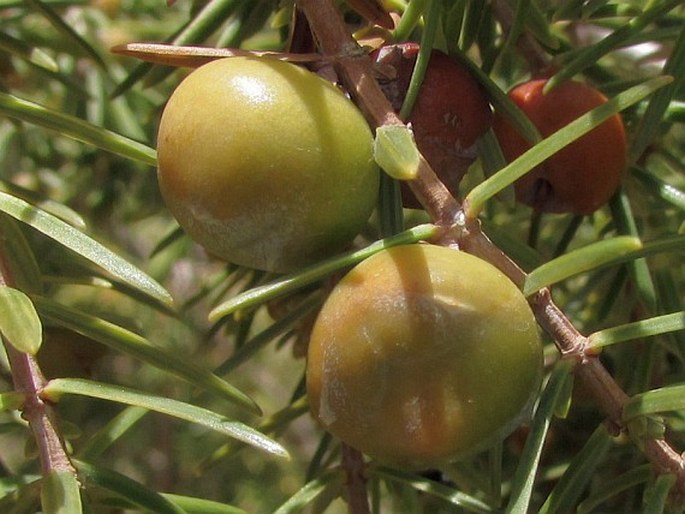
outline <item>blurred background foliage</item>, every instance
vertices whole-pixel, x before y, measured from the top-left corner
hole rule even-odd
[[[199,405],[267,432],[290,452],[290,461],[227,442],[225,436],[187,422],[84,396],[65,396],[56,406],[60,428],[75,456],[138,481],[148,489],[213,500],[217,512],[273,512],[307,483],[321,496],[299,496],[282,512],[302,510],[344,512],[340,476],[323,473],[339,462],[337,445],[315,427],[302,403],[306,327],[321,299],[316,285],[254,310],[243,310],[210,323],[207,314],[229,297],[275,278],[213,260],[181,234],[160,200],[154,167],[147,161],[90,144],[98,126],[121,136],[124,148],[154,148],[157,124],[164,102],[186,72],[111,54],[111,46],[143,41],[263,50],[286,50],[293,4],[271,0],[180,0],[168,6],[162,0],[0,0],[0,160],[0,192],[22,199],[78,229],[153,277],[174,297],[176,312],[30,226],[2,214],[0,238],[28,242],[28,254],[36,259],[41,294],[82,314],[125,328],[186,361],[213,370],[253,398],[265,412],[262,418],[241,411],[191,381],[181,381],[129,351],[119,351],[92,336],[113,337],[109,327],[75,331],[74,317],[43,316],[44,342],[37,359],[48,377],[85,377]],[[626,174],[622,192],[592,216],[535,215],[505,191],[488,203],[481,217],[486,233],[527,271],[566,252],[620,234],[636,235],[646,242],[682,236],[685,205],[685,88],[685,11],[679,2],[510,0],[512,13],[529,13],[516,28],[531,33],[561,69],[571,64],[610,97],[666,69],[676,79],[665,95],[661,109],[646,99],[622,113],[635,148],[639,147]],[[523,474],[538,473],[529,511],[572,512],[583,499],[585,512],[614,512],[645,512],[664,504],[664,482],[653,478],[637,445],[625,437],[611,438],[600,428],[603,415],[581,387],[565,388],[560,397],[573,400],[567,413],[560,405],[545,442],[539,469],[529,462]],[[682,312],[684,286],[681,242],[678,250],[589,271],[554,286],[555,298],[571,321],[585,334],[666,313]],[[527,429],[520,429],[497,450],[439,473],[415,476],[375,467],[371,472],[372,496],[381,512],[485,512],[499,510],[498,486],[506,499],[519,466]],[[441,2],[436,46],[466,55],[503,91],[529,76],[528,65],[504,33],[489,1],[459,0]],[[682,330],[608,346],[601,358],[629,395],[684,382],[685,334]],[[0,511],[35,513],[38,508],[37,464],[32,437],[16,410],[0,413]],[[120,512],[129,507],[134,488],[128,484],[117,495],[111,479],[92,480],[84,496],[91,512]],[[69,132],[28,117],[28,109],[12,104],[16,97],[88,123]],[[409,20],[413,8],[420,13],[430,1],[384,0],[385,8],[407,15],[405,38],[420,40],[423,24]],[[685,405],[667,414],[669,441],[677,448],[685,448]],[[464,194],[493,172],[491,158],[478,160],[462,185]],[[351,30],[368,36],[365,20],[341,3]],[[12,375],[6,361],[0,377],[0,390],[12,391]],[[406,227],[428,221],[420,211],[405,211]],[[359,246],[375,240],[380,234],[374,217]],[[557,350],[547,341],[549,368],[557,359]],[[216,512],[197,502],[189,512]],[[552,490],[562,497],[561,503],[549,505]],[[26,259],[12,264],[29,268]]]

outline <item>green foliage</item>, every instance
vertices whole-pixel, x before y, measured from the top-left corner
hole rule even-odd
[[[56,471],[50,473],[43,478],[41,486],[41,505],[43,512],[53,514],[69,514],[82,511],[82,507],[79,486],[76,478],[73,473]]]
[[[287,52],[294,12],[292,3],[269,0],[210,0],[172,3],[148,0],[0,0],[0,331],[5,350],[0,359],[0,512],[92,513],[137,512],[201,513],[344,512],[355,491],[339,443],[311,421],[304,389],[304,361],[308,331],[331,286],[347,269],[386,247],[429,240],[444,243],[445,227],[422,211],[401,209],[398,183],[384,176],[377,211],[350,251],[282,277],[216,261],[182,234],[160,199],[154,168],[157,124],[164,102],[187,71],[113,54],[109,48],[139,41]],[[337,2],[351,34],[423,43],[401,116],[406,117],[419,90],[431,47],[441,48],[469,68],[487,93],[493,108],[509,119],[534,146],[513,163],[506,163],[492,132],[479,141],[478,158],[459,187],[465,223],[476,220],[489,238],[529,274],[520,285],[534,303],[538,290],[549,285],[560,309],[546,326],[571,326],[587,336],[584,356],[601,366],[589,388],[578,377],[578,354],[563,359],[549,336],[546,347],[546,380],[528,423],[496,447],[438,470],[416,473],[367,462],[363,475],[372,512],[561,512],[682,512],[684,479],[649,460],[655,442],[672,447],[675,464],[685,448],[685,261],[685,11],[680,0],[408,0],[377,2],[400,17],[394,29],[373,28],[350,6],[374,2]],[[623,116],[629,137],[629,163],[619,192],[593,215],[539,214],[514,202],[511,183],[618,111]],[[611,100],[544,140],[505,91],[535,73],[551,76],[548,89],[571,77],[595,84]],[[378,157],[395,178],[414,178],[418,161],[409,131],[391,132],[378,130]],[[61,438],[71,462],[47,461],[41,451]],[[59,438],[26,423],[47,407]],[[620,412],[606,413],[601,399],[623,397]],[[618,387],[607,391],[606,376]]]
[[[11,344],[20,351],[34,355],[38,352],[42,343],[42,325],[35,308],[28,297],[20,291],[3,285],[0,289],[0,310],[7,313],[0,321],[0,334]]]
[[[418,173],[419,161],[419,152],[413,139],[411,132],[404,126],[396,125],[388,125],[390,126],[380,127],[376,132],[376,137],[374,143],[374,159],[383,170],[391,177],[400,180],[410,180],[416,178]]]

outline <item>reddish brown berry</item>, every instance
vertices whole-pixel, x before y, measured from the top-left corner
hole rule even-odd
[[[476,141],[491,127],[492,115],[487,96],[479,84],[464,66],[440,51],[433,50],[417,100],[407,121],[411,123],[418,148],[450,191],[456,195],[460,181],[477,156]],[[405,98],[420,46],[412,42],[382,47],[374,55],[381,76],[379,83],[395,109],[399,111]],[[407,187],[403,192],[403,203],[408,207],[421,207]]]
[[[562,149],[514,184],[517,200],[542,212],[569,212],[577,214],[590,214],[609,200],[618,187],[626,164],[626,137],[623,123],[620,115],[614,115],[589,133]],[[575,81],[569,81],[556,87],[546,95],[542,91],[548,79],[535,79],[516,86],[508,95],[524,112],[538,129],[543,137],[547,137],[592,109],[605,103],[607,99],[601,92],[589,85]],[[505,118],[496,115],[493,127],[506,159],[512,161],[526,151],[531,146]]]

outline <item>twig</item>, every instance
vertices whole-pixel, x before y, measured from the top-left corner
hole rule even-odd
[[[25,399],[22,409],[22,417],[27,420],[32,431],[39,451],[39,455],[43,476],[53,472],[68,472],[76,475],[76,471],[68,457],[56,424],[52,408],[41,399],[40,393],[45,385],[46,381],[34,357],[26,353],[21,352],[14,348],[12,344],[0,336],[0,340],[4,345],[10,362],[10,366],[15,388],[19,392],[24,393]],[[4,250],[2,237],[0,233],[0,286],[14,286],[14,279]]]
[[[342,466],[346,473],[346,483],[348,495],[348,510],[350,514],[370,514],[369,504],[366,485],[365,466],[362,454],[357,450],[343,443],[342,448]]]

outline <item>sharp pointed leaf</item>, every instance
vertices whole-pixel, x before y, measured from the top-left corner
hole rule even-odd
[[[458,490],[435,481],[420,476],[395,469],[383,467],[372,467],[369,471],[370,476],[376,476],[397,483],[405,485],[427,494],[441,499],[469,513],[485,513],[496,512],[493,508],[481,500]]]
[[[641,514],[661,514],[668,511],[669,493],[676,483],[676,476],[672,474],[664,474],[657,477],[651,487],[647,488],[644,495],[644,507]]]
[[[174,494],[162,493],[163,497],[184,510],[188,514],[248,514],[244,510],[227,504],[199,498]]]
[[[152,166],[156,166],[156,154],[155,150],[141,143],[78,118],[17,97],[9,94],[0,92],[0,112],[12,118],[35,124],[44,128],[56,131],[62,135],[83,142],[124,157]]]
[[[168,292],[157,282],[146,274],[93,239],[56,217],[20,199],[0,191],[0,210],[25,223],[99,266],[119,279],[165,304],[171,304],[173,300]]]
[[[141,336],[105,320],[36,296],[35,301],[41,315],[62,326],[68,328],[119,351],[123,352],[160,369],[166,371],[253,412],[258,414],[262,411],[253,400],[239,390],[208,370],[197,365],[191,359],[185,358],[153,344]]]
[[[106,400],[129,405],[134,405],[200,425],[272,454],[280,457],[289,458],[288,452],[280,444],[254,429],[240,422],[234,421],[214,412],[204,408],[169,398],[156,396],[120,386],[107,384],[81,379],[69,379],[65,378],[50,380],[43,390],[44,398],[56,402],[62,394],[73,394]]]
[[[650,465],[638,466],[625,473],[618,476],[614,479],[598,484],[596,491],[578,505],[577,514],[588,514],[592,512],[597,512],[596,508],[609,499],[620,494],[621,492],[646,482],[652,477],[653,472]]]
[[[618,236],[611,239],[590,244],[585,247],[569,252],[542,265],[535,269],[526,277],[523,288],[523,293],[527,296],[534,293],[540,289],[575,275],[586,272],[619,260],[631,253],[637,252],[643,248],[641,241],[637,238],[629,236]]]
[[[417,226],[394,236],[377,241],[363,249],[351,252],[332,258],[293,274],[288,275],[267,285],[255,287],[227,301],[213,309],[208,316],[210,320],[215,321],[238,310],[253,307],[266,301],[296,290],[316,282],[337,271],[355,264],[386,248],[397,245],[414,243],[420,240],[430,239],[437,233],[438,227],[431,224]]]
[[[612,444],[612,440],[604,425],[600,424],[590,437],[582,449],[576,453],[570,464],[555,486],[540,510],[540,514],[550,514],[556,512],[570,512],[576,504],[579,498],[583,494],[588,483],[595,475],[597,468]]]
[[[654,389],[634,396],[625,404],[622,417],[624,421],[628,421],[638,417],[661,413],[669,411],[676,411],[685,409],[685,385],[674,385],[662,388]]]
[[[36,257],[19,225],[19,222],[6,214],[0,213],[0,234],[2,234],[4,239],[2,251],[9,266],[12,271],[14,286],[29,294],[42,292],[43,285],[41,272]]]
[[[153,512],[157,514],[187,514],[185,510],[155,491],[132,479],[115,471],[81,461],[74,461],[80,475],[85,479],[86,485],[93,484],[117,494],[129,502],[133,506],[137,506],[148,512]]]
[[[560,400],[566,401],[561,395],[566,389],[566,383],[570,379],[571,363],[567,361],[560,361],[554,368],[546,385],[541,394],[540,399],[531,423],[530,432],[528,436],[514,476],[512,480],[510,500],[504,511],[507,514],[528,514],[535,479],[537,474],[543,447],[551,422]]]
[[[344,476],[341,470],[333,470],[325,473],[303,486],[300,490],[277,509],[273,514],[289,514],[302,512],[310,504],[326,489],[330,487],[338,487],[342,486]]]
[[[132,406],[126,408],[88,439],[88,440],[79,450],[77,456],[80,460],[92,461],[99,457],[108,448],[117,441],[133,427],[139,421],[150,411],[141,407]]]
[[[589,344],[594,347],[602,347],[621,342],[649,337],[665,333],[685,330],[685,311],[681,311],[626,324],[602,330],[594,333],[589,336]]]

